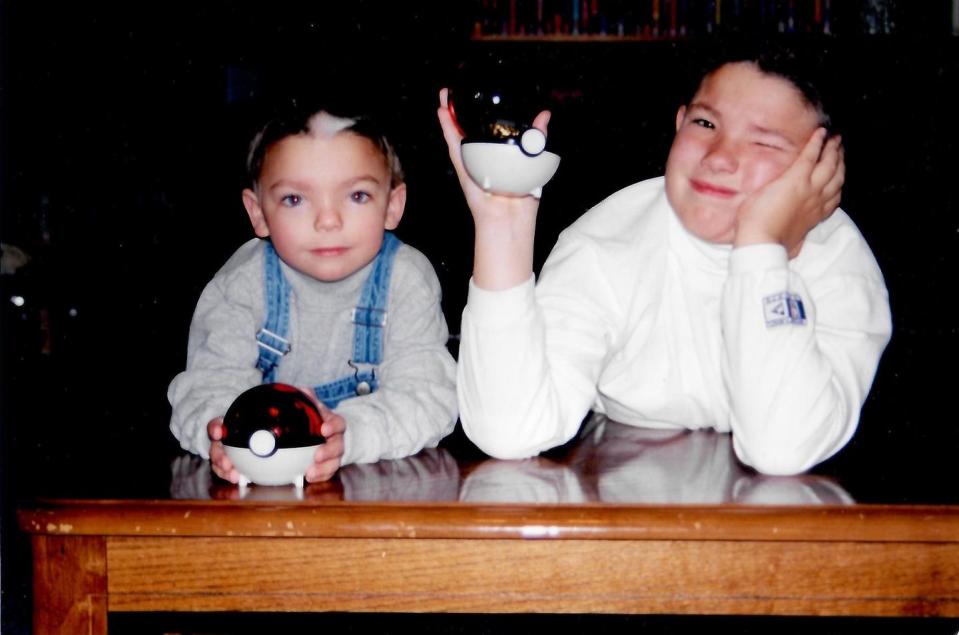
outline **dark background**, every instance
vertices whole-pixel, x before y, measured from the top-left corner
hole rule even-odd
[[[200,289],[239,244],[252,235],[240,202],[245,148],[263,105],[274,96],[311,84],[354,92],[389,112],[408,177],[409,203],[398,235],[427,254],[440,274],[451,332],[457,333],[471,264],[472,229],[435,120],[436,95],[462,60],[499,59],[510,76],[534,78],[547,91],[554,114],[549,132],[564,161],[542,200],[536,262],[540,265],[560,230],[593,204],[622,186],[662,173],[675,115],[694,65],[723,35],[643,42],[476,42],[470,40],[476,3],[408,1],[133,3],[0,2],[0,7],[0,240],[30,254],[30,264],[0,277],[2,312],[0,491],[2,498],[2,632],[26,632],[29,610],[28,542],[16,531],[13,510],[42,490],[74,491],[82,483],[107,482],[117,494],[162,496],[171,458],[179,450],[168,430],[167,384],[184,365],[188,324]],[[822,73],[846,147],[847,181],[842,204],[865,234],[885,274],[892,301],[894,332],[853,442],[816,471],[841,475],[844,486],[859,502],[959,502],[954,455],[959,443],[955,416],[959,210],[956,152],[959,145],[954,89],[959,83],[959,38],[951,35],[949,2],[939,2],[891,3],[896,21],[892,34],[867,35],[856,11],[864,2],[849,2],[833,37],[802,33],[788,37]]]

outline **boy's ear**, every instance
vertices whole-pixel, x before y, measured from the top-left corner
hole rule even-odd
[[[270,232],[257,196],[255,192],[248,188],[243,190],[242,195],[243,204],[247,212],[255,233],[258,237],[263,238],[268,237]]]
[[[678,132],[684,119],[686,111],[686,105],[681,105],[677,111],[676,120],[676,131]]]
[[[384,228],[391,231],[397,227],[404,213],[407,193],[406,183],[402,183],[390,190],[388,207],[387,208]]]

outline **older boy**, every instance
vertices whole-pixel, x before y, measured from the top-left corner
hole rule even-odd
[[[327,112],[298,109],[269,123],[252,142],[248,165],[251,188],[243,190],[243,202],[257,237],[240,247],[201,293],[190,330],[187,369],[173,380],[167,393],[173,408],[171,429],[185,449],[209,458],[216,474],[235,483],[240,477],[222,448],[222,418],[232,401],[243,391],[263,381],[288,382],[316,395],[324,421],[321,431],[326,438],[305,476],[308,481],[328,480],[342,464],[408,456],[435,444],[452,430],[456,420],[455,364],[446,347],[448,331],[440,306],[440,285],[427,258],[392,235],[403,214],[407,192],[400,165],[391,145],[369,120],[337,117]]]
[[[463,324],[458,385],[462,422],[467,433],[482,449],[498,457],[530,456],[572,438],[590,408],[628,424],[665,429],[706,428],[732,432],[735,451],[743,462],[765,473],[785,474],[803,471],[837,452],[854,434],[861,408],[891,330],[887,293],[880,270],[856,226],[837,206],[845,174],[840,138],[826,136],[827,119],[815,91],[768,58],[727,61],[705,76],[691,102],[677,111],[676,132],[663,177],[638,183],[610,196],[562,233],[534,288],[532,250],[537,200],[487,196],[465,176],[459,154],[460,139],[441,93],[440,121],[476,225],[475,263]],[[545,129],[549,113],[542,113],[535,125]]]

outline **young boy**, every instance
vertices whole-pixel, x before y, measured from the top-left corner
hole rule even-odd
[[[782,475],[804,471],[835,453],[850,439],[892,326],[882,273],[856,226],[838,206],[845,173],[840,138],[827,135],[828,119],[813,88],[791,74],[787,59],[744,57],[723,63],[704,76],[692,100],[677,111],[675,135],[663,177],[640,182],[610,196],[562,233],[535,286],[531,269],[537,199],[488,196],[466,177],[460,158],[459,137],[441,92],[439,118],[476,226],[474,271],[462,324],[458,386],[464,431],[484,450],[497,457],[528,457],[572,438],[589,409],[624,423],[661,429],[708,428],[731,432],[738,459],[762,472]],[[534,124],[545,130],[549,115],[543,112]]]
[[[305,478],[309,481],[328,480],[342,464],[408,456],[435,444],[452,430],[456,420],[455,363],[447,349],[448,328],[440,306],[440,286],[429,260],[391,234],[403,215],[407,191],[399,161],[388,140],[369,119],[337,117],[325,111],[296,110],[269,122],[252,141],[247,166],[252,187],[241,194],[256,237],[240,247],[202,292],[191,324],[186,370],[175,377],[167,393],[173,409],[171,429],[185,449],[210,459],[215,474],[234,483],[240,477],[222,448],[222,416],[241,392],[262,382],[286,382],[317,396],[324,422],[320,431],[326,438]]]

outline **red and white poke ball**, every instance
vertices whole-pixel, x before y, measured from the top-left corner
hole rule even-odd
[[[547,143],[546,134],[532,126],[532,119],[536,114],[529,98],[519,97],[520,91],[495,84],[474,81],[470,86],[468,81],[449,91],[448,104],[453,120],[464,136],[461,146],[463,164],[471,179],[486,192],[509,196],[541,196],[543,186],[554,176],[560,161],[559,155],[546,150]]]
[[[273,383],[256,386],[242,393],[230,406],[223,420],[224,434],[222,440],[226,453],[240,474],[240,489],[244,489],[251,483],[263,485],[281,485],[292,484],[302,491],[306,470],[312,465],[315,449],[326,441],[320,432],[322,417],[314,402],[297,388],[288,384]]]

